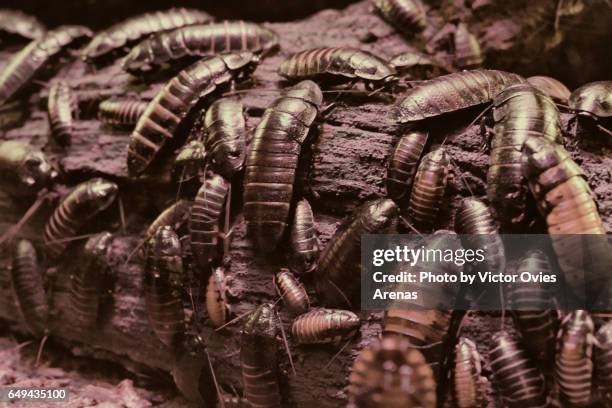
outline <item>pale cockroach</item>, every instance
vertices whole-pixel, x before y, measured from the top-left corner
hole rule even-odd
[[[43,36],[46,31],[45,27],[36,17],[29,15],[17,10],[7,9],[0,9],[0,31],[12,35],[22,37],[26,39],[33,40],[37,39]]]
[[[417,171],[418,164],[428,139],[428,134],[420,131],[411,131],[400,138],[395,147],[391,156],[387,167],[386,184],[386,190],[387,196],[397,202],[404,202],[410,195],[414,178]]]
[[[517,83],[524,82],[523,78],[516,74],[495,70],[472,70],[453,73],[426,81],[414,88],[410,89],[398,107],[397,118],[399,123],[415,122],[448,113],[491,102],[497,94],[510,85]]]
[[[379,234],[393,231],[397,224],[398,207],[391,199],[378,199],[366,203],[355,210],[352,216],[343,227],[339,228],[330,240],[320,258],[318,267],[315,273],[315,286],[321,305],[332,306],[356,307],[360,303],[361,260],[361,234]]]
[[[246,322],[242,332],[240,357],[243,383],[244,387],[244,396],[252,407],[280,408],[282,404],[279,380],[280,373],[278,365],[278,346],[276,337],[278,333],[278,323],[272,304],[263,304],[256,309]]]
[[[479,42],[475,35],[469,31],[468,26],[464,23],[459,23],[454,32],[454,64],[459,68],[474,68],[480,66],[484,61],[484,56]]]
[[[184,26],[205,23],[214,20],[211,16],[204,12],[194,9],[176,8],[172,8],[168,10],[147,13],[134,17],[129,18],[110,27],[96,35],[82,52],[82,58],[87,61],[91,61],[104,55],[122,48],[130,43],[157,32],[169,30]]]
[[[322,92],[313,81],[303,81],[287,89],[266,109],[251,141],[247,155],[244,182],[244,213],[247,226],[247,232],[258,248],[268,252],[276,247],[284,234],[288,222],[300,152],[309,135],[310,129],[319,112],[323,99]]]
[[[489,355],[490,365],[493,372],[493,382],[500,393],[505,404],[510,408],[522,408],[526,407],[541,408],[548,408],[544,377],[537,367],[533,364],[520,344],[506,330],[493,334]]]
[[[292,223],[289,233],[289,246],[287,254],[288,265],[292,272],[301,275],[312,273],[317,268],[320,248],[313,211],[309,203],[306,199],[302,199],[296,204]]]
[[[48,256],[52,258],[58,258],[69,245],[69,240],[77,235],[78,231],[113,203],[118,193],[118,186],[113,182],[99,178],[94,178],[77,186],[63,199],[50,218],[45,227],[44,236],[45,248]]]
[[[73,114],[76,113],[77,106],[77,102],[68,83],[62,80],[58,80],[50,87],[49,92],[47,109],[52,138],[55,143],[60,146],[68,146],[71,144],[73,125]]]
[[[81,26],[61,26],[53,30],[49,31],[39,39],[34,40],[12,57],[0,74],[0,105],[2,105],[16,96],[16,94],[29,84],[36,75],[48,62],[65,48],[69,46],[77,44],[84,39],[91,37],[92,33],[88,28]]]
[[[395,68],[399,75],[403,76],[407,76],[412,79],[425,79],[434,78],[454,71],[454,68],[448,66],[444,63],[435,59],[434,57],[415,51],[408,51],[394,56],[389,62],[390,65]]]
[[[424,30],[427,24],[426,8],[421,0],[373,0],[373,5],[377,12],[387,21],[403,33],[410,34]]]
[[[310,303],[308,295],[302,283],[292,274],[287,270],[280,270],[275,276],[274,280],[277,293],[281,296],[286,307],[292,315],[300,315],[307,312],[310,307]]]
[[[259,57],[249,52],[222,54],[218,56],[200,61],[183,70],[163,87],[149,104],[139,120],[130,138],[128,153],[128,171],[131,176],[141,175],[150,165],[166,142],[174,137],[174,133],[178,126],[198,101],[216,91],[228,88],[238,81],[247,79],[253,71],[259,62]]]
[[[360,318],[353,312],[346,310],[317,308],[298,316],[293,322],[291,330],[293,340],[299,344],[338,344],[343,340],[353,337],[359,329],[360,325]]]
[[[573,91],[570,96],[568,104],[570,109],[575,112],[579,124],[586,122],[587,126],[593,124],[602,131],[612,136],[612,131],[601,123],[604,121],[609,122],[612,118],[612,81],[596,81],[584,85]]]
[[[612,404],[612,366],[610,362],[612,359],[612,322],[608,322],[599,329],[596,336],[596,340],[593,351],[594,371],[594,381],[599,398],[606,407]]]
[[[307,79],[320,80],[324,82],[339,83],[363,81],[367,89],[372,90],[381,86],[387,86],[394,83],[398,80],[395,69],[384,60],[368,52],[353,48],[341,48],[315,48],[295,53],[281,64],[278,71],[280,75],[291,80]]]
[[[213,325],[213,327],[218,328],[226,324],[231,314],[231,309],[227,297],[227,292],[228,292],[225,272],[223,267],[217,267],[213,269],[206,288],[206,295],[205,300],[207,313]]]
[[[266,55],[278,46],[278,37],[276,33],[258,24],[244,21],[224,21],[224,22],[186,26],[155,34],[147,38],[134,47],[124,60],[122,66],[125,71],[135,73],[152,69],[154,66],[172,62],[185,57],[196,57],[200,58],[226,52],[248,51],[258,54]]]
[[[350,406],[361,408],[405,408],[409,407],[432,408],[436,407],[437,398],[436,393],[436,383],[432,370],[426,363],[425,359],[419,350],[413,348],[406,340],[396,337],[384,337],[375,341],[362,350],[354,362],[349,376],[348,397]]]
[[[23,141],[12,140],[0,142],[0,181],[2,185],[2,190],[15,197],[33,197],[40,191],[51,186],[59,174],[53,167],[45,153]]]
[[[185,315],[181,296],[183,277],[183,268],[179,238],[170,226],[161,226],[147,243],[147,252],[144,273],[144,290],[147,314],[152,328],[159,340],[167,346],[172,347],[176,346],[183,336],[185,327]]]
[[[101,102],[98,107],[98,119],[103,123],[114,126],[134,126],[145,111],[149,102],[134,98],[118,99],[113,98]]]
[[[174,172],[180,182],[186,182],[195,179],[200,179],[204,176],[208,155],[204,142],[197,140],[191,140],[179,149],[174,161]]]
[[[454,400],[458,408],[483,408],[487,406],[486,391],[488,380],[482,376],[482,357],[478,351],[474,342],[466,337],[460,337],[455,347],[453,378],[453,394]]]
[[[555,101],[563,104],[567,104],[571,94],[570,90],[561,82],[554,78],[546,76],[534,76],[527,78],[527,82],[549,97]]]
[[[588,313],[582,309],[571,312],[563,319],[557,340],[557,352],[555,358],[555,376],[559,389],[559,396],[563,406],[586,406],[591,398],[593,364],[591,359],[594,340],[594,324]]]
[[[222,98],[212,104],[206,112],[204,119],[204,123],[206,134],[206,138],[205,145],[211,156],[211,164],[213,169],[225,177],[231,179],[233,175],[243,169],[246,155],[246,126],[244,112],[244,108],[241,102],[227,98]]]

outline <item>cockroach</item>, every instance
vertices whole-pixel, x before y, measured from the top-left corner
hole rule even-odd
[[[412,34],[424,30],[427,24],[426,8],[421,0],[373,0],[373,5],[378,14],[382,16],[389,23],[405,34]]]
[[[500,392],[503,400],[509,408],[538,407],[544,408],[548,406],[544,377],[537,367],[531,361],[519,343],[506,330],[493,334],[491,347],[489,353],[490,365],[493,372],[493,381]]]
[[[205,23],[214,20],[211,16],[204,12],[194,9],[176,8],[172,8],[168,10],[147,13],[127,19],[112,26],[100,32],[96,35],[82,52],[82,58],[86,61],[91,61],[121,48],[140,39],[160,31],[165,31],[188,25],[199,24]]]
[[[381,86],[387,86],[395,83],[398,79],[395,69],[382,59],[366,51],[353,48],[341,47],[334,48],[316,48],[298,52],[294,54],[283,62],[278,69],[280,75],[291,80],[308,79],[327,81],[334,83],[354,82],[363,81],[367,89],[373,90]]]
[[[71,144],[73,125],[73,113],[76,112],[77,105],[76,100],[69,85],[66,81],[60,80],[53,83],[49,90],[48,103],[48,115],[51,131],[51,135],[54,141],[60,146],[68,146]]]
[[[203,25],[192,25],[158,33],[147,38],[134,47],[124,60],[121,67],[126,71],[132,73],[149,70],[156,66],[186,57],[199,57],[212,56],[225,52],[248,51],[258,54],[266,55],[278,46],[278,37],[276,33],[258,24],[239,20],[241,21],[227,21]]]
[[[612,366],[610,362],[612,359],[612,322],[608,322],[599,329],[597,333],[595,345],[593,353],[594,369],[594,380],[599,398],[606,407],[612,404]]]
[[[482,376],[482,357],[478,351],[474,342],[466,337],[460,337],[454,351],[453,390],[454,399],[458,408],[478,408],[487,406],[486,395],[486,391],[487,379]]]
[[[563,104],[567,104],[571,94],[570,90],[561,82],[554,78],[546,76],[534,76],[527,78],[527,82],[536,88],[541,92],[551,98],[555,101]]]
[[[17,10],[5,9],[0,9],[0,31],[13,35],[25,38],[25,39],[34,40],[43,36],[46,31],[45,27],[38,19],[33,16],[29,15]]]
[[[386,190],[387,196],[397,202],[405,201],[409,197],[415,175],[417,171],[418,164],[428,139],[428,134],[421,131],[411,131],[401,137],[397,143],[389,160],[387,168],[386,183]]]
[[[174,133],[178,126],[198,101],[216,91],[229,87],[237,81],[248,78],[260,60],[257,56],[249,52],[237,53],[221,54],[215,57],[200,61],[183,70],[163,87],[149,104],[139,120],[131,136],[128,151],[128,171],[131,176],[141,175],[149,166],[165,143],[174,137]]]
[[[454,62],[457,67],[462,68],[474,68],[480,66],[484,61],[484,56],[479,42],[475,35],[469,31],[468,26],[464,23],[459,23],[454,33]]]
[[[195,179],[195,178],[200,179],[204,176],[208,155],[204,142],[197,140],[191,140],[182,147],[181,147],[176,156],[174,162],[174,167],[175,173],[178,177],[180,182],[186,182]]]
[[[145,111],[149,103],[148,101],[145,101],[134,98],[120,99],[116,99],[112,98],[101,102],[98,107],[98,119],[103,123],[114,126],[134,126]]]
[[[568,406],[585,406],[589,403],[591,396],[592,377],[593,365],[591,360],[594,338],[594,324],[588,313],[583,310],[576,310],[568,314],[562,321],[558,337],[557,351],[555,359],[555,375],[559,389],[559,396],[562,403]]]
[[[246,322],[242,332],[240,357],[244,390],[244,396],[251,406],[258,407],[280,408],[282,404],[279,381],[278,352],[278,346],[276,337],[278,332],[278,321],[275,316],[273,306],[269,304],[263,304],[256,309]]]
[[[360,325],[360,319],[355,313],[346,310],[317,308],[298,316],[293,322],[291,330],[292,336],[295,342],[299,344],[339,344],[342,340],[353,337],[359,329]]]
[[[295,315],[300,315],[307,312],[310,307],[310,303],[308,295],[303,285],[292,273],[287,270],[280,270],[275,276],[275,286],[279,295],[283,298],[284,303],[290,312]]]
[[[278,244],[286,229],[290,210],[298,162],[302,146],[308,138],[310,129],[321,108],[323,97],[320,89],[313,81],[303,81],[286,90],[265,111],[254,135],[247,154],[244,184],[244,212],[248,233],[257,246],[265,252],[272,251]]]
[[[98,178],[94,178],[77,186],[67,195],[56,209],[45,226],[44,237],[45,248],[48,255],[52,258],[57,258],[62,254],[69,244],[68,240],[76,236],[78,231],[113,203],[118,193],[118,186],[113,182]]]
[[[176,346],[183,336],[185,327],[185,315],[181,296],[183,275],[183,268],[179,238],[170,226],[161,226],[147,243],[147,253],[144,274],[144,290],[147,314],[153,330],[160,341],[167,346],[172,347]]]
[[[612,117],[612,81],[596,81],[584,85],[573,91],[570,96],[568,105],[570,109],[574,111],[579,121],[593,124],[610,136],[612,132],[606,127],[601,124],[604,121],[609,122]]]
[[[390,65],[395,68],[399,75],[407,75],[411,78],[417,79],[430,78],[434,78],[443,74],[446,74],[454,71],[454,68],[448,66],[444,63],[435,59],[434,57],[415,51],[408,51],[394,56],[389,62]]]
[[[348,396],[351,406],[362,408],[394,408],[411,407],[432,408],[436,407],[437,398],[436,393],[436,382],[431,369],[426,363],[425,359],[420,351],[414,348],[404,339],[396,337],[384,337],[375,341],[362,350],[354,362],[349,377]]]
[[[211,407],[217,399],[218,393],[216,378],[213,371],[213,366],[207,349],[207,345],[201,335],[197,334],[189,330],[173,352],[174,359],[171,371],[176,386],[183,396],[200,406],[204,406]]]
[[[59,174],[53,167],[45,153],[23,141],[12,140],[0,142],[0,180],[2,184],[2,190],[17,198],[26,197],[33,197],[40,191],[51,186]]]
[[[11,278],[12,284],[18,305],[26,325],[32,333],[38,337],[44,336],[47,329],[49,314],[49,307],[43,281],[43,275],[39,266],[36,250],[32,243],[24,239],[20,239],[16,244],[14,249],[13,262],[11,270]]]
[[[229,216],[227,205],[229,197],[230,185],[222,176],[213,173],[209,173],[206,177],[196,196],[191,211],[189,221],[189,231],[192,251],[196,262],[201,266],[205,267],[219,257],[219,244],[227,239],[220,231],[221,227],[224,229],[223,234],[228,233],[221,221]]]
[[[178,230],[188,221],[191,207],[193,203],[189,200],[181,199],[172,204],[162,211],[149,226],[146,231],[144,240],[145,242],[149,241],[160,227],[165,226],[171,226],[174,231]]]
[[[53,30],[49,31],[42,37],[31,42],[18,53],[14,55],[0,74],[0,105],[2,105],[10,100],[29,83],[48,62],[65,48],[77,44],[84,39],[91,37],[92,33],[88,28],[81,26],[61,26]]]
[[[208,284],[206,288],[206,307],[208,315],[215,328],[218,328],[226,324],[231,313],[231,309],[227,297],[227,291],[226,276],[223,267],[215,267],[208,281]]]
[[[523,78],[516,74],[495,70],[482,70],[463,71],[446,75],[426,81],[408,91],[398,108],[397,119],[399,123],[406,123],[419,121],[444,114],[491,102],[493,98],[509,85],[524,82]]]
[[[292,272],[301,275],[312,273],[317,268],[320,249],[313,212],[308,200],[302,199],[296,204],[292,223],[289,233],[289,248],[287,255],[288,265]]]
[[[76,267],[71,279],[71,300],[72,310],[78,324],[84,328],[93,328],[98,320],[99,314],[103,299],[105,295],[104,290],[109,290],[112,271],[109,263],[108,254],[113,238],[110,232],[103,232],[88,239],[82,250],[81,259]]]
[[[351,307],[360,304],[361,258],[361,235],[366,234],[372,234],[390,232],[396,228],[398,213],[398,207],[391,199],[377,199],[366,203],[355,210],[353,215],[342,228],[338,229],[327,245],[319,260],[319,265],[315,273],[315,286],[321,304],[327,306],[338,306]]]
[[[243,169],[245,160],[246,130],[246,126],[244,112],[244,108],[241,102],[227,98],[222,98],[212,104],[206,112],[204,119],[204,125],[207,133],[206,140],[206,149],[210,152],[211,158],[211,162],[213,169],[229,179],[236,173]]]

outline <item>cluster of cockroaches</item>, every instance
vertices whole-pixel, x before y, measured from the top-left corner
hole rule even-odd
[[[454,30],[453,65],[417,51],[400,55],[388,62],[366,51],[346,47],[308,49],[292,55],[279,66],[279,75],[297,84],[285,89],[265,111],[252,137],[248,139],[243,107],[237,98],[220,96],[249,78],[261,60],[279,46],[276,34],[263,26],[243,21],[214,22],[210,16],[198,10],[174,9],[133,17],[95,35],[80,54],[87,63],[97,64],[138,42],[122,62],[123,70],[140,76],[198,58],[170,79],[151,101],[111,98],[98,104],[99,119],[110,126],[133,126],[127,149],[127,167],[130,178],[141,178],[174,150],[178,186],[195,181],[199,188],[195,196],[178,199],[151,223],[143,236],[144,295],[151,328],[162,343],[180,353],[197,338],[187,330],[183,298],[186,264],[192,265],[206,284],[205,301],[209,321],[218,330],[245,316],[241,355],[244,401],[221,395],[220,404],[277,407],[287,403],[280,386],[276,339],[282,326],[274,303],[264,304],[247,314],[231,320],[226,274],[232,215],[232,185],[243,183],[243,211],[249,238],[263,254],[285,248],[288,267],[275,274],[274,284],[293,320],[291,334],[296,344],[338,344],[358,331],[361,319],[352,310],[360,305],[360,236],[395,231],[400,225],[417,232],[432,232],[454,162],[442,145],[428,152],[428,123],[439,116],[480,105],[492,104],[487,118],[491,136],[490,168],[487,174],[487,198],[493,210],[477,197],[465,198],[455,217],[456,233],[473,234],[454,243],[469,249],[479,247],[484,235],[493,255],[487,262],[491,271],[505,271],[506,261],[497,223],[511,226],[522,222],[527,209],[527,188],[535,198],[551,234],[602,234],[606,233],[583,172],[564,149],[557,102],[575,113],[583,122],[605,131],[604,121],[612,115],[612,82],[603,81],[585,85],[572,93],[561,83],[549,77],[527,78],[501,71],[480,69],[456,72],[456,68],[478,67],[484,59],[477,39],[462,22]],[[435,77],[408,90],[395,115],[405,131],[391,155],[386,179],[387,197],[362,204],[336,233],[320,255],[315,220],[309,202],[294,192],[298,162],[316,124],[327,109],[320,86],[362,83],[367,90],[394,89],[402,75]],[[452,373],[456,406],[477,407],[487,403],[481,360],[473,340],[458,336],[458,323],[452,310],[411,310],[393,305],[385,314],[382,339],[362,350],[350,373],[349,398],[351,405],[363,407],[435,406],[448,371]],[[606,365],[612,352],[612,324],[604,324],[595,339],[593,322],[586,312],[572,312],[563,319],[555,354],[554,341],[559,320],[552,310],[544,312],[514,312],[514,319],[524,342],[503,331],[494,336],[490,356],[494,382],[508,406],[546,406],[549,391],[567,405],[579,405],[591,399],[592,347],[601,399],[609,402],[612,375]],[[47,31],[28,16],[0,12],[0,29],[35,38],[0,72],[0,105],[15,99],[62,50],[94,35],[86,27],[66,26]],[[51,263],[60,259],[89,222],[111,206],[120,192],[117,183],[98,178],[80,184],[62,200],[44,228],[44,250]],[[91,236],[81,248],[85,259],[73,274],[71,298],[76,320],[87,327],[95,327],[111,270],[108,259],[113,234],[104,232]],[[6,191],[15,196],[32,196],[53,185],[57,174],[43,153],[24,142],[7,141],[0,144],[0,168]],[[17,240],[11,278],[24,319],[36,335],[48,332],[49,309],[33,243]],[[47,95],[52,144],[69,146],[77,103],[67,81],[54,81]],[[384,18],[413,36],[426,27],[426,8],[419,0],[374,0],[374,7]],[[181,141],[181,125],[202,110],[203,136]],[[509,296],[509,302],[528,303],[548,298],[519,286]],[[535,251],[524,258],[524,269],[545,268],[548,260]],[[296,275],[306,281],[313,281],[320,307],[311,309],[308,293]],[[561,243],[553,244],[561,265],[571,269],[572,261]],[[438,264],[434,273],[459,273]],[[539,372],[554,358],[554,370]],[[434,234],[428,246],[442,245]],[[19,22],[8,26],[9,14]]]

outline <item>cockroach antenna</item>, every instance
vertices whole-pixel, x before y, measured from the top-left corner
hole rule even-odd
[[[292,370],[294,376],[297,376],[295,368],[291,351],[285,333],[283,323],[278,312],[275,309],[275,313],[279,322],[279,325],[284,345]]]
[[[345,343],[340,349],[337,353],[335,353],[325,366],[324,365],[323,370],[327,370],[332,363],[345,349],[353,340],[354,339],[350,338]]]
[[[6,242],[10,242],[23,227],[37,212],[45,201],[49,200],[55,193],[48,191],[40,195],[16,224],[10,227],[0,238],[0,246]]]

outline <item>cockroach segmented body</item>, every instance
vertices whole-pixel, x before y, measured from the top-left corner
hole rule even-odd
[[[176,156],[174,162],[174,169],[180,183],[185,182],[195,179],[201,179],[204,175],[208,154],[205,144],[199,140],[192,140],[181,147]]]
[[[25,142],[21,141],[12,140],[0,142],[0,181],[2,185],[2,190],[15,197],[33,197],[40,191],[51,186],[58,175],[45,153]]]
[[[436,407],[437,398],[436,393],[436,383],[431,369],[426,363],[425,359],[420,351],[412,347],[406,340],[396,337],[383,337],[363,349],[354,362],[349,377],[348,396],[351,406],[362,408],[394,408],[411,407],[432,408]]]
[[[198,101],[214,92],[229,87],[237,81],[248,78],[260,60],[257,56],[249,52],[238,53],[222,54],[218,56],[200,61],[183,70],[163,87],[149,104],[139,120],[130,138],[128,153],[128,171],[131,176],[138,176],[145,172],[166,142],[174,137],[174,133],[178,126]]]
[[[395,68],[398,73],[403,76],[406,75],[410,78],[420,79],[425,78],[434,78],[443,74],[447,74],[454,71],[454,69],[428,55],[415,51],[410,51],[394,56],[388,63]]]
[[[426,8],[421,0],[373,0],[374,7],[381,16],[392,25],[405,34],[410,34],[424,30],[427,24]]]
[[[33,16],[29,15],[17,10],[7,9],[0,9],[0,32],[8,33],[8,34],[22,37],[26,39],[33,40],[37,39],[43,36],[46,31],[45,26],[37,19]]]
[[[556,102],[567,104],[571,94],[570,90],[561,82],[554,78],[546,76],[533,76],[528,78],[527,77],[527,82],[536,88],[541,92],[551,98]]]
[[[469,31],[468,26],[464,23],[459,23],[454,33],[454,62],[457,67],[462,68],[474,68],[480,66],[484,61],[484,56],[479,42],[475,35]]]
[[[346,310],[317,308],[312,310],[297,317],[293,322],[291,330],[294,341],[299,344],[338,344],[342,341],[355,335],[359,329],[360,325],[360,319],[355,313]]]
[[[292,274],[287,270],[280,270],[275,276],[275,285],[277,292],[283,299],[284,304],[293,315],[300,315],[307,312],[310,307],[310,303],[308,295],[302,283]]]
[[[387,196],[397,202],[405,201],[410,195],[413,181],[418,168],[418,164],[428,139],[427,133],[419,131],[411,131],[400,138],[395,147],[391,156],[387,167],[386,186]]]
[[[264,251],[272,251],[279,243],[287,227],[299,158],[303,143],[307,140],[312,125],[317,116],[323,101],[323,96],[319,87],[313,81],[303,81],[286,90],[266,109],[256,130],[248,150],[246,162],[246,172],[244,180],[244,211],[248,234],[258,247]]]
[[[597,333],[593,356],[594,366],[594,379],[599,398],[606,406],[612,404],[612,367],[610,363],[612,359],[612,322],[608,322],[599,329]]]
[[[225,177],[231,179],[233,175],[243,169],[246,155],[246,125],[244,113],[244,108],[241,102],[227,98],[222,98],[212,104],[206,112],[204,120],[204,125],[207,133],[206,140],[206,149],[210,152],[211,158],[211,163],[214,169]]]
[[[186,224],[189,218],[190,210],[193,203],[189,200],[181,199],[169,206],[161,212],[149,226],[145,232],[144,241],[147,242],[151,239],[160,227],[165,226],[170,226],[175,231],[180,230],[182,226]]]
[[[319,252],[320,248],[313,211],[309,203],[306,199],[301,199],[296,205],[292,224],[289,233],[289,249],[287,255],[288,264],[290,269],[296,274],[301,275],[312,273],[316,268],[318,264]]]
[[[209,279],[206,289],[206,309],[209,317],[215,328],[218,328],[224,325],[228,321],[231,311],[227,297],[227,285],[225,272],[223,267],[215,267]]]
[[[198,57],[213,56],[220,53],[226,52],[249,51],[253,53],[265,55],[278,47],[278,37],[276,33],[258,24],[244,21],[225,21],[221,22],[203,25],[192,25],[161,32],[147,38],[133,48],[123,61],[122,66],[125,71],[133,73],[150,69],[156,66],[186,57]]]
[[[75,187],[63,200],[56,209],[45,226],[44,237],[45,249],[50,258],[58,258],[69,245],[69,240],[77,235],[77,232],[89,222],[113,203],[118,193],[118,186],[113,182],[98,178],[94,178]]]
[[[53,83],[49,91],[48,102],[48,116],[53,140],[60,146],[68,146],[71,144],[73,125],[73,113],[75,113],[77,108],[77,103],[69,85],[66,81],[60,80]]]
[[[114,126],[134,126],[145,111],[149,103],[149,102],[133,98],[121,99],[116,99],[112,98],[101,102],[98,107],[98,119],[103,123]]]
[[[483,408],[487,406],[486,395],[486,391],[487,379],[482,376],[482,357],[478,351],[474,342],[466,337],[461,337],[455,347],[453,378],[453,392],[454,400],[458,408]]]

